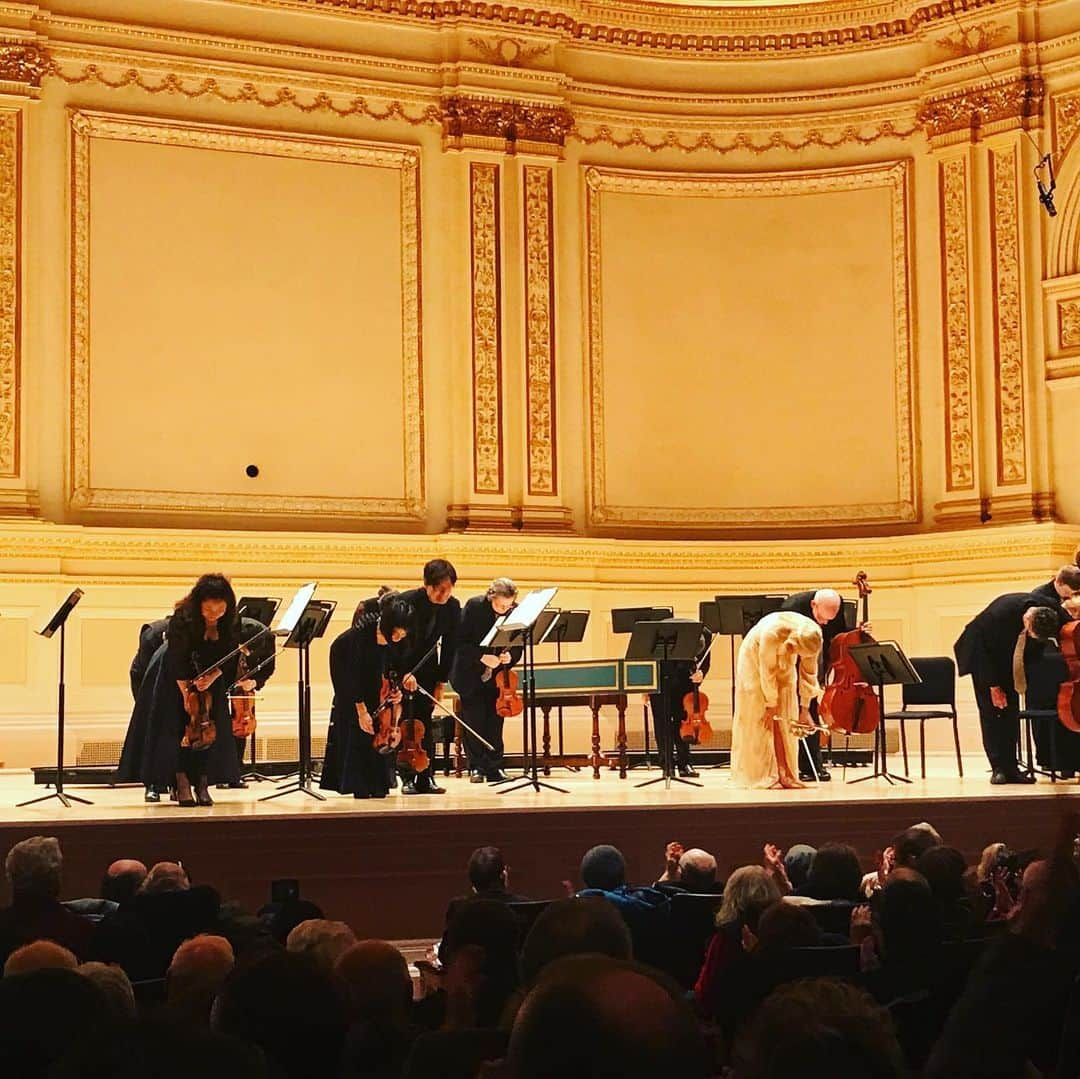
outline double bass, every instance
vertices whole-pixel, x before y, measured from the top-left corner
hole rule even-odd
[[[1059,633],[1059,645],[1068,669],[1067,679],[1059,686],[1057,701],[1057,709],[1059,721],[1066,729],[1080,734],[1080,643],[1076,639],[1076,635],[1080,628],[1080,621],[1070,621],[1063,626]]]
[[[861,734],[873,732],[880,722],[880,708],[878,698],[870,684],[862,680],[862,675],[848,649],[856,645],[876,643],[873,637],[861,627],[869,622],[868,599],[871,592],[866,573],[859,571],[854,580],[862,606],[860,628],[839,634],[831,641],[826,686],[818,709],[827,728],[849,734]]]

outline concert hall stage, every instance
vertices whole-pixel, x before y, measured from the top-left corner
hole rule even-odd
[[[298,877],[302,894],[361,933],[403,940],[438,936],[447,899],[466,890],[465,866],[472,848],[489,843],[504,849],[514,891],[540,899],[561,895],[563,879],[576,883],[580,855],[594,843],[612,843],[624,850],[633,882],[651,882],[662,870],[665,844],[671,840],[713,851],[723,872],[760,857],[763,842],[819,844],[829,839],[853,843],[867,867],[883,841],[910,824],[927,819],[972,861],[989,841],[1001,840],[1022,848],[1049,844],[1062,810],[1080,806],[1080,784],[1042,780],[1034,787],[991,787],[984,760],[965,759],[966,779],[956,779],[953,759],[930,760],[930,778],[891,787],[883,778],[848,785],[837,768],[832,783],[797,791],[743,791],[731,789],[728,769],[701,769],[702,788],[658,783],[640,790],[634,785],[658,773],[636,769],[625,781],[606,771],[597,782],[588,771],[554,770],[549,781],[567,789],[565,794],[524,789],[507,794],[454,777],[438,780],[448,788],[444,796],[404,797],[395,791],[386,801],[363,802],[331,794],[324,803],[297,793],[267,803],[256,800],[273,788],[265,782],[243,791],[219,791],[213,809],[183,809],[171,804],[145,805],[140,787],[70,787],[66,791],[92,799],[95,804],[65,809],[55,800],[17,809],[15,803],[47,792],[24,773],[0,774],[0,850],[31,834],[56,834],[64,844],[66,897],[93,895],[106,863],[118,857],[183,861],[195,880],[215,884],[224,895],[254,909],[269,899],[271,879]],[[867,768],[851,768],[848,780],[869,773]]]

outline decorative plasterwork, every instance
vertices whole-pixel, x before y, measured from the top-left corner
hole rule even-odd
[[[523,169],[525,286],[525,346],[527,413],[528,489],[529,495],[553,495],[557,493],[554,237],[553,170],[545,166],[527,166]]]
[[[946,487],[949,492],[969,492],[975,489],[973,425],[973,389],[968,232],[968,183],[966,158],[958,157],[941,163],[940,169],[944,341]]]
[[[499,164],[472,162],[470,166],[471,288],[473,393],[473,483],[475,492],[490,494],[503,493],[501,316],[500,203]]]
[[[1015,120],[1027,127],[1027,120],[1036,120],[1041,116],[1044,88],[1043,79],[1037,75],[1025,75],[1018,78],[988,86],[977,86],[929,97],[920,104],[918,118],[931,139],[959,132],[969,132],[976,138],[981,129],[1002,121]]]
[[[949,34],[935,39],[934,47],[944,52],[951,57],[958,58],[988,51],[1009,38],[1010,28],[992,20],[988,20],[965,27],[961,27]]]
[[[552,46],[534,44],[524,39],[504,36],[500,36],[492,40],[476,37],[469,37],[468,43],[484,61],[497,66],[515,67],[527,67],[534,61],[550,55]]]
[[[512,154],[518,149],[559,154],[573,125],[571,113],[564,107],[460,96],[443,100],[442,123],[445,147],[453,149],[472,147],[503,150]]]
[[[1058,316],[1059,338],[1060,347],[1065,350],[1080,349],[1080,298],[1062,300],[1058,305]]]
[[[1010,147],[990,153],[992,274],[993,286],[997,446],[997,480],[1000,485],[1023,484],[1027,479],[1027,466],[1025,428],[1025,405],[1021,303],[1020,248],[1016,172],[1016,147]]]
[[[19,473],[20,377],[20,211],[21,113],[16,110],[0,110],[0,477],[16,477]]]
[[[28,42],[0,41],[0,83],[14,83],[36,88],[40,88],[42,79],[49,68],[49,58],[46,49],[36,42]]]
[[[1052,126],[1054,151],[1058,156],[1058,163],[1070,149],[1080,126],[1080,90],[1057,95],[1052,98]]]
[[[421,304],[420,253],[419,152],[413,148],[320,137],[258,131],[254,129],[125,117],[104,113],[73,111],[70,118],[72,135],[72,209],[70,505],[75,509],[237,513],[259,516],[303,515],[341,519],[420,520],[425,516],[424,437],[420,312]],[[335,498],[315,496],[253,496],[207,492],[173,492],[94,488],[91,481],[90,379],[92,352],[90,337],[90,296],[91,142],[100,139],[293,158],[394,169],[400,174],[403,410],[401,420],[405,489],[403,498]]]
[[[586,199],[587,331],[590,431],[588,441],[590,477],[587,514],[592,524],[665,528],[757,528],[775,526],[812,528],[824,521],[855,525],[913,522],[918,519],[913,382],[914,367],[910,321],[910,239],[908,225],[908,162],[896,162],[884,165],[854,166],[847,169],[731,175],[634,172],[589,167],[585,171]],[[771,195],[795,196],[805,194],[866,189],[873,185],[890,190],[892,231],[897,499],[865,504],[720,508],[704,506],[678,507],[619,506],[607,502],[603,354],[601,205],[604,192],[729,198]]]
[[[434,26],[457,24],[464,20],[547,30],[568,39],[610,47],[688,53],[700,58],[858,50],[912,36],[928,25],[961,13],[992,6],[996,0],[942,0],[914,8],[898,2],[861,5],[850,3],[818,3],[751,8],[608,1],[601,5],[583,0],[555,0],[542,7],[513,6],[479,0],[235,0],[258,5],[320,8],[351,16],[376,15],[415,20]]]

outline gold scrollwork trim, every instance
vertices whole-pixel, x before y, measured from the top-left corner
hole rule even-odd
[[[1062,349],[1080,349],[1080,298],[1073,298],[1060,301],[1058,307],[1059,344]]]
[[[30,87],[39,88],[43,77],[49,69],[50,62],[47,50],[41,44],[31,41],[0,41],[0,82],[17,83]]]
[[[528,494],[533,495],[553,495],[557,493],[555,318],[553,171],[547,166],[524,166],[523,174],[525,212],[524,233],[525,277],[525,338],[528,466]]]
[[[1027,478],[1024,381],[1016,169],[1016,148],[991,151],[991,243],[993,256],[991,262],[993,287],[997,446],[997,478],[1000,485],[1023,484]]]
[[[946,489],[950,492],[973,491],[975,486],[974,452],[973,393],[970,310],[968,230],[968,185],[966,159],[957,157],[941,163],[940,176],[944,351]]]
[[[477,493],[498,494],[503,492],[502,385],[501,323],[500,204],[499,164],[483,162],[470,162],[470,195],[472,310],[473,420],[473,488]]]
[[[0,109],[0,476],[13,477],[19,475],[20,409],[20,222],[21,111]]]
[[[141,118],[74,110],[69,114],[72,137],[71,212],[72,216],[70,505],[75,509],[102,510],[239,513],[260,516],[302,515],[328,518],[422,520],[426,512],[422,383],[419,166],[419,153],[415,148],[305,135],[263,132],[254,129]],[[405,489],[402,498],[335,498],[315,496],[252,496],[199,492],[168,492],[92,487],[91,476],[90,383],[90,236],[91,188],[90,146],[94,138],[276,156],[395,169],[400,175],[401,216],[403,413],[402,418]]]
[[[1053,145],[1059,160],[1068,153],[1080,128],[1080,90],[1056,95],[1052,100],[1052,119]]]
[[[759,528],[765,526],[813,527],[824,520],[860,525],[913,522],[918,519],[913,381],[914,371],[910,318],[909,162],[899,162],[842,169],[736,175],[697,174],[617,170],[590,166],[585,169],[587,294],[586,300],[589,413],[589,485],[586,510],[591,524],[667,528]],[[891,196],[893,283],[897,500],[855,505],[748,507],[663,507],[611,505],[607,500],[606,477],[603,355],[601,205],[603,192],[734,197],[862,190],[870,186],[886,186]]]
[[[1015,120],[1026,127],[1030,121],[1038,122],[1041,115],[1045,87],[1040,75],[1029,74],[1004,82],[965,88],[926,98],[920,107],[917,117],[931,139],[967,131],[974,133],[1000,121]]]

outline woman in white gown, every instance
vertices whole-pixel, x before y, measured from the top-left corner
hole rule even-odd
[[[736,694],[731,753],[732,781],[737,786],[753,788],[792,788],[805,786],[798,780],[796,725],[810,727],[809,702],[823,693],[817,679],[818,658],[822,648],[822,632],[815,622],[796,612],[780,611],[765,616],[743,638],[736,665]]]

